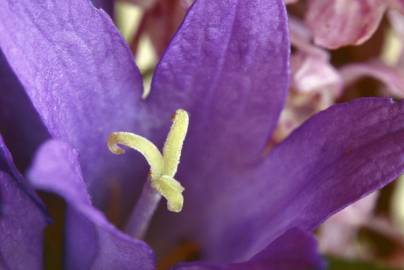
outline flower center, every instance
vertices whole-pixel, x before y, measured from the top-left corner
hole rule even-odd
[[[184,110],[178,109],[173,117],[173,122],[164,145],[162,153],[159,150],[151,141],[141,136],[127,132],[115,132],[111,134],[108,140],[108,146],[111,152],[120,155],[126,152],[118,145],[123,145],[133,149],[141,153],[149,164],[150,168],[150,181],[151,187],[167,200],[167,204],[168,210],[179,213],[182,209],[184,200],[182,193],[184,188],[174,177],[177,171],[180,160],[183,144],[188,129],[189,121],[188,113]]]

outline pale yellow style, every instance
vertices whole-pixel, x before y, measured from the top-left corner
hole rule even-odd
[[[177,171],[180,162],[181,152],[189,124],[189,117],[187,112],[178,108],[173,118],[173,122],[163,148],[163,153],[149,140],[141,136],[127,132],[115,132],[111,134],[108,140],[108,146],[111,152],[118,154],[123,154],[126,152],[118,145],[123,145],[133,149],[141,153],[149,164],[150,168],[150,176],[151,186],[167,200],[167,204],[168,210],[179,213],[182,209],[184,200],[183,195],[184,188],[174,177]]]

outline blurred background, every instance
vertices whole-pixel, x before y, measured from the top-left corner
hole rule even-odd
[[[347,101],[364,96],[390,96],[397,99],[404,97],[404,60],[403,53],[404,27],[404,2],[397,0],[305,0],[285,0],[288,9],[290,36],[292,46],[290,91],[286,107],[282,114],[277,130],[268,145],[268,151],[287,136],[290,132],[315,113],[337,103]],[[344,269],[383,269],[387,270],[404,269],[404,176],[377,193],[371,194],[328,220],[317,232],[321,252],[328,258],[331,270]],[[154,68],[193,0],[118,0],[106,7],[128,43],[135,56],[135,60],[144,76],[146,98]],[[104,3],[93,1],[99,6]]]

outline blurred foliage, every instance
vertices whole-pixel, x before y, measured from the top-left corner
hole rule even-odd
[[[326,269],[329,270],[401,270],[398,268],[392,268],[381,266],[379,266],[373,263],[362,262],[360,261],[349,261],[345,259],[341,259],[333,257],[329,257],[327,258],[329,265],[330,266]]]

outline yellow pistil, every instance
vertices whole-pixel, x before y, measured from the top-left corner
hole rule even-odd
[[[111,134],[108,140],[108,146],[111,152],[117,154],[123,154],[125,151],[118,145],[123,145],[133,149],[139,152],[144,156],[150,167],[150,176],[151,186],[167,200],[167,205],[169,211],[178,212],[182,210],[184,198],[182,194],[184,188],[174,177],[177,171],[181,156],[181,152],[187,131],[189,123],[188,113],[182,109],[178,109],[173,118],[173,122],[163,148],[163,153],[149,140],[141,136],[127,132],[115,132]]]

